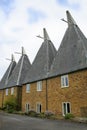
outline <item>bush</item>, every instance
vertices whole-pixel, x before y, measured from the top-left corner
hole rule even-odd
[[[35,112],[37,111],[31,110],[29,112],[25,112],[25,116],[26,115],[33,117],[46,118],[52,119],[50,118],[54,119],[55,117],[53,116],[55,116],[53,112],[49,111],[47,111],[44,113],[45,112],[39,113]]]
[[[73,114],[69,113],[68,112],[65,116],[65,119],[69,119],[74,118]]]
[[[31,111],[25,113],[25,115],[32,116],[33,117],[37,117],[37,113],[33,110],[29,110]]]
[[[53,115],[54,117],[54,113],[50,111],[46,111],[45,114],[46,119],[47,118],[51,118]]]
[[[5,110],[7,108],[5,107],[1,107],[0,110]]]
[[[15,111],[12,109],[8,109],[7,112],[9,113],[13,113]]]
[[[16,110],[17,110],[18,105],[17,104],[17,99],[13,96],[10,97],[5,101],[4,106],[5,107],[7,112],[12,113]]]
[[[45,113],[43,111],[42,113],[38,113],[37,116],[38,117],[42,118],[46,118]]]

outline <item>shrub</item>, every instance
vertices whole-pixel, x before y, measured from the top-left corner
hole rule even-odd
[[[37,117],[44,118],[46,117],[44,112],[40,113],[39,114],[38,112]]]
[[[4,106],[5,107],[7,112],[12,113],[13,113],[13,111],[17,110],[18,105],[17,104],[17,99],[13,96],[10,97],[5,101]]]
[[[28,111],[30,112],[25,112],[26,115],[34,117],[37,117],[37,113],[33,110]]]
[[[12,109],[8,109],[7,112],[9,113],[13,113],[15,111]]]
[[[65,116],[65,119],[69,119],[74,118],[73,114],[69,113],[68,112]]]
[[[5,110],[7,108],[5,107],[1,107],[0,110]]]
[[[52,117],[54,114],[54,113],[50,111],[46,111],[45,113],[45,117],[48,118]]]

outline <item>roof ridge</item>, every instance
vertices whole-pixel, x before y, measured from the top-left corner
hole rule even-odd
[[[46,28],[43,28],[43,30],[44,40],[50,40],[50,38],[46,30]]]
[[[5,83],[5,85],[7,85],[9,76],[11,72],[13,64],[14,61],[15,63],[15,59],[13,53],[11,57],[11,62],[9,70]]]
[[[51,76],[61,75],[67,73],[73,72],[74,71],[83,69],[87,67],[87,40],[85,36],[82,32],[78,26],[69,12],[70,11],[66,11],[67,15],[67,19],[68,27],[61,42],[61,43],[56,56],[51,67],[51,72],[50,70],[49,78],[50,76],[53,77]]]
[[[86,55],[87,51],[87,50],[84,43],[81,38],[81,36],[80,36],[76,27],[74,27],[77,34],[80,40],[81,40],[83,44],[82,45]]]
[[[25,55],[26,53],[24,47],[22,47],[22,55]]]
[[[68,24],[69,27],[72,23],[72,25],[75,25],[74,28],[76,32],[78,37],[82,42],[84,44],[82,44],[85,54],[86,57],[87,55],[87,50],[83,41],[78,31],[79,27],[77,25],[75,21],[68,10],[66,12]],[[78,28],[78,29],[77,30],[77,28]]]
[[[21,76],[21,73],[23,65],[24,57],[24,53],[22,56],[22,59],[19,71],[18,75],[17,84],[18,85],[19,85],[19,81]]]
[[[71,15],[69,11],[67,10],[66,12],[68,25],[69,26],[73,24],[73,25],[77,25],[74,19]]]

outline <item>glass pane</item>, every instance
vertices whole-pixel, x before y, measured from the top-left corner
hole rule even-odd
[[[26,87],[26,92],[29,92],[30,90],[30,84],[27,84]]]
[[[28,112],[29,110],[29,103],[28,105]]]
[[[70,103],[67,103],[67,113],[70,113]]]
[[[37,112],[40,113],[41,111],[41,104],[37,104]]]
[[[25,110],[27,113],[27,104],[25,104]]]
[[[41,103],[40,105],[40,114],[41,112]]]
[[[65,79],[65,83],[67,87],[68,85],[68,77],[66,75]]]
[[[61,77],[61,86],[64,86],[64,77]]]
[[[64,116],[66,113],[66,103],[63,104]]]
[[[40,112],[39,105],[38,103],[37,105],[37,112],[39,113]]]
[[[40,82],[37,82],[37,91],[41,91],[42,89],[42,81],[38,81]]]

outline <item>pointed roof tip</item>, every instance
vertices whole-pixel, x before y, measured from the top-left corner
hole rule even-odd
[[[26,54],[24,47],[22,47],[22,56]]]
[[[15,61],[14,55],[12,53],[11,58],[12,63],[14,61]]]
[[[66,12],[67,17],[68,25],[69,26],[73,24],[73,25],[77,25],[75,21],[68,10]]]
[[[43,28],[43,30],[44,40],[50,40],[49,36],[46,30],[46,28]]]

